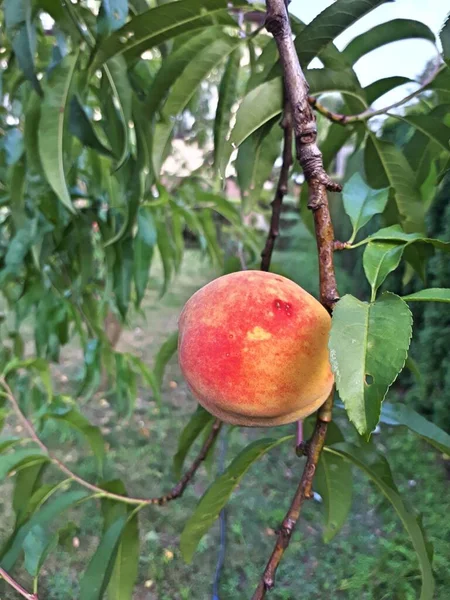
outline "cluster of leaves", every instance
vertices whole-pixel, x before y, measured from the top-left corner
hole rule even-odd
[[[0,423],[9,412],[12,388],[21,411],[36,418],[38,433],[47,420],[60,420],[84,434],[98,462],[98,490],[81,489],[73,476],[51,485],[43,480],[45,470],[61,464],[27,440],[7,438],[0,445],[0,477],[15,474],[13,499],[16,521],[12,535],[0,552],[2,567],[10,571],[24,552],[26,569],[37,580],[44,560],[59,542],[49,531],[52,520],[76,504],[100,498],[105,531],[81,581],[81,599],[132,598],[139,556],[138,510],[143,506],[114,500],[98,491],[127,496],[123,482],[102,480],[104,448],[100,432],[85,419],[72,398],[52,394],[48,363],[58,359],[60,347],[77,335],[84,352],[84,376],[78,394],[88,399],[99,385],[103,367],[114,379],[119,415],[131,413],[139,376],[158,401],[164,366],[177,347],[175,334],[159,352],[152,370],[135,356],[114,351],[104,330],[104,318],[111,312],[124,321],[133,307],[138,310],[146,292],[154,253],[158,252],[163,268],[162,295],[181,264],[187,229],[214,264],[223,268],[223,250],[218,240],[215,213],[227,220],[230,233],[252,263],[261,247],[254,232],[242,224],[242,216],[255,208],[280,152],[282,134],[278,124],[283,104],[281,72],[274,40],[252,24],[256,8],[241,0],[181,0],[150,8],[145,0],[103,0],[97,13],[87,1],[5,0],[2,24],[5,33],[0,53],[2,90],[0,164],[0,287],[9,311],[3,329]],[[371,106],[385,93],[411,80],[392,76],[362,88],[353,67],[358,59],[381,45],[413,36],[437,42],[427,26],[404,18],[384,24],[354,39],[342,52],[335,47],[333,39],[384,0],[337,0],[307,26],[292,16],[296,47],[313,95],[334,108],[346,115],[362,115],[324,128],[322,148],[326,168],[345,144],[364,154],[364,173],[351,178],[344,190],[344,207],[354,228],[346,248],[364,245],[363,267],[373,293],[369,303],[347,295],[338,303],[333,319],[330,353],[340,399],[361,436],[360,446],[349,446],[336,426],[330,428],[326,449],[319,464],[316,482],[326,506],[325,539],[331,539],[343,525],[351,505],[351,463],[366,473],[391,503],[410,534],[419,558],[423,581],[422,600],[433,597],[431,553],[420,522],[399,495],[386,459],[365,442],[380,420],[406,426],[444,452],[450,453],[450,437],[405,406],[381,406],[387,391],[406,362],[413,324],[408,301],[450,301],[449,289],[427,289],[405,296],[377,292],[387,277],[404,259],[411,275],[423,276],[427,259],[435,252],[447,252],[450,244],[425,236],[425,215],[449,161],[450,23],[441,32],[445,60],[422,94],[426,110],[401,116],[410,133],[403,151],[368,127]],[[204,494],[181,536],[181,547],[187,561],[251,464],[274,447],[292,438],[259,439],[244,450]],[[205,162],[198,170],[175,178],[163,166],[180,131],[185,137],[195,98],[205,81],[217,81],[218,102],[212,131],[206,131]],[[179,473],[194,441],[211,427],[210,416],[198,410],[181,435],[174,465]],[[241,193],[239,206],[220,194],[221,178],[229,173],[231,161]],[[36,356],[24,360],[23,322],[32,314]],[[374,215],[381,215],[385,227],[358,242],[356,235]],[[303,219],[308,223],[305,184],[301,198]],[[314,57],[319,57],[325,68],[307,68]]]

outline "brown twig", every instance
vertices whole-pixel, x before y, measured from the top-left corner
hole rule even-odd
[[[319,256],[320,301],[331,314],[338,297],[333,261],[334,243],[334,233],[328,205],[327,191],[340,191],[340,186],[332,181],[324,169],[321,153],[316,143],[317,133],[315,117],[308,99],[308,86],[301,69],[292,39],[292,34],[286,7],[284,0],[267,0],[267,10],[266,27],[276,40],[282,66],[287,99],[291,105],[297,157],[303,169],[305,179],[309,187],[309,198],[308,207],[313,211],[317,244]],[[331,422],[334,388],[323,406],[319,409],[313,435],[307,443],[301,443],[302,451],[307,457],[305,467],[294,498],[278,533],[274,549],[258,586],[252,600],[263,600],[267,591],[274,587],[276,570],[289,543],[300,513],[304,501],[311,497],[312,482],[325,440],[328,422]]]
[[[222,426],[222,422],[217,418],[214,422],[210,433],[193,463],[177,484],[166,494],[161,496],[150,498],[139,498],[124,496],[110,492],[85,480],[76,474],[61,461],[53,455],[39,437],[33,425],[28,419],[22,411],[10,387],[5,378],[0,378],[0,386],[2,386],[11,405],[17,417],[31,438],[48,457],[52,464],[53,464],[71,480],[77,483],[83,487],[92,491],[99,497],[106,498],[127,504],[140,506],[151,505],[163,505],[182,496],[187,486],[194,476],[202,462],[204,461]]]
[[[8,574],[5,570],[0,567],[0,579],[2,578],[7,583],[14,589],[24,598],[28,600],[38,600],[37,594],[31,593],[26,590]]]
[[[282,160],[282,164],[274,199],[271,204],[272,210],[270,226],[268,235],[265,246],[261,254],[261,271],[269,271],[273,251],[276,240],[279,234],[279,228],[281,209],[284,197],[288,190],[288,182],[289,170],[293,163],[292,152],[292,116],[289,103],[285,101],[285,106],[281,126],[284,131],[284,142]]]
[[[344,125],[360,122],[365,122],[373,117],[388,113],[392,109],[400,107],[414,98],[426,90],[436,77],[446,66],[438,63],[430,75],[422,85],[413,92],[404,97],[400,100],[387,106],[376,110],[369,108],[359,114],[349,115],[342,114],[331,111],[324,106],[313,96],[308,96],[308,102],[312,107],[331,121],[339,124]]]

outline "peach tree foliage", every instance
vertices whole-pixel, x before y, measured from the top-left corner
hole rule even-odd
[[[236,256],[226,260],[216,224],[219,215],[228,238],[250,266],[256,267],[265,239],[242,220],[254,208],[270,213],[263,184],[276,178],[274,164],[282,150],[283,82],[275,40],[262,28],[264,7],[233,0],[184,0],[156,5],[145,0],[103,0],[97,12],[88,1],[4,0],[1,16],[0,199],[0,282],[4,312],[2,319],[0,426],[17,421],[25,435],[21,439],[4,434],[0,439],[0,479],[12,474],[15,529],[0,551],[0,573],[19,593],[21,586],[8,575],[21,560],[36,584],[48,553],[60,551],[53,523],[79,502],[93,502],[103,514],[104,532],[85,572],[80,574],[82,600],[132,598],[140,551],[137,513],[151,504],[163,504],[181,495],[202,459],[212,454],[218,426],[206,412],[197,410],[181,434],[173,468],[180,482],[162,498],[136,499],[121,481],[103,479],[105,447],[101,432],[83,415],[78,399],[88,402],[98,388],[105,370],[114,389],[118,416],[132,414],[138,384],[143,384],[156,402],[163,402],[161,387],[165,366],[176,350],[176,331],[169,337],[152,362],[115,350],[104,328],[110,314],[127,326],[131,310],[138,310],[149,284],[153,257],[158,253],[164,270],[159,287],[162,297],[181,266],[187,232],[220,273],[240,268]],[[444,453],[450,453],[450,436],[405,405],[382,401],[406,362],[413,326],[409,302],[450,302],[450,290],[426,287],[426,264],[432,254],[449,252],[450,244],[426,236],[426,216],[450,163],[450,24],[444,23],[439,41],[425,24],[405,18],[379,25],[352,40],[341,52],[333,40],[365,14],[383,4],[383,0],[337,0],[308,25],[291,15],[296,50],[310,87],[310,102],[319,113],[319,142],[327,170],[345,145],[360,159],[358,171],[344,183],[343,206],[353,232],[335,246],[347,254],[362,246],[362,266],[372,292],[368,299],[345,294],[334,309],[329,348],[337,389],[336,411],[345,411],[361,437],[359,446],[350,446],[335,423],[329,427],[314,484],[324,499],[324,540],[337,536],[351,509],[352,466],[365,473],[392,505],[411,538],[422,573],[421,599],[433,598],[432,554],[419,519],[396,489],[387,459],[366,442],[379,422],[406,427]],[[187,562],[250,466],[275,445],[293,443],[291,434],[277,439],[267,435],[238,454],[204,494],[181,534],[181,550]],[[436,64],[425,82],[413,82],[401,76],[384,78],[362,88],[353,67],[362,56],[387,43],[415,37],[436,45]],[[47,421],[61,422],[81,433],[97,460],[97,479],[86,482],[61,463],[39,437]],[[83,376],[73,397],[54,394],[50,366],[67,342],[78,343],[84,354]],[[400,149],[379,127],[371,106],[386,93],[407,83],[420,103],[377,111],[404,124],[407,140]],[[170,174],[163,166],[180,137],[203,148],[204,162],[196,171]],[[405,284],[414,277],[423,282],[421,290],[409,295],[386,290],[386,277],[401,265]],[[235,169],[242,202],[231,202],[222,190],[223,176],[230,162]],[[202,457],[189,457],[191,445],[202,435],[209,436]],[[305,183],[300,198],[301,219],[311,228]],[[25,358],[24,329],[32,323],[34,346]],[[56,484],[44,483],[42,477],[49,468],[61,474]],[[219,99],[212,117],[209,96],[216,90]],[[307,68],[317,56],[325,68]],[[195,461],[181,479],[187,456]],[[305,432],[312,431],[313,419],[306,419]],[[290,178],[302,169],[294,162]]]

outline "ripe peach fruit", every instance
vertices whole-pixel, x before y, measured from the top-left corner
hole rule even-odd
[[[331,320],[327,312],[317,300],[295,283],[279,275],[258,271],[243,271],[223,276],[211,282],[195,293],[185,305],[179,320],[179,360],[181,369],[193,394],[206,410],[228,423],[249,426],[273,426],[292,422],[304,418],[318,409],[330,393],[333,383],[327,347]]]

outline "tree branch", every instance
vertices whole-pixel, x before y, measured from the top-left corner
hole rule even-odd
[[[31,438],[48,457],[53,464],[71,480],[77,483],[83,487],[92,491],[100,497],[106,498],[127,504],[140,506],[151,505],[163,505],[182,496],[187,486],[193,478],[201,464],[205,459],[217,436],[223,423],[218,419],[214,421],[213,426],[209,435],[191,466],[176,485],[166,494],[161,496],[150,498],[139,498],[124,496],[107,491],[98,486],[87,481],[76,474],[61,461],[53,455],[39,437],[33,425],[22,411],[10,387],[5,378],[0,378],[0,384],[3,388],[15,414]]]
[[[291,106],[297,155],[309,187],[309,199],[308,206],[313,212],[319,258],[320,298],[321,302],[330,313],[339,297],[337,289],[333,262],[334,240],[334,233],[328,206],[327,191],[340,191],[341,187],[332,181],[324,169],[322,155],[316,143],[317,131],[315,117],[308,99],[309,88],[300,66],[293,42],[290,24],[284,0],[267,0],[267,10],[266,27],[273,35],[277,44],[283,71],[287,99]],[[284,553],[289,544],[304,501],[311,497],[312,482],[325,440],[328,422],[331,422],[334,388],[323,406],[319,409],[313,435],[307,443],[302,443],[302,451],[307,457],[303,473],[294,497],[277,536],[276,544],[252,600],[262,600],[275,583],[275,574]]]
[[[331,121],[339,124],[344,125],[360,122],[364,122],[376,116],[388,113],[392,109],[397,108],[403,105],[413,99],[428,88],[429,85],[433,82],[436,77],[445,67],[445,65],[438,64],[426,81],[416,90],[398,101],[388,106],[375,110],[370,108],[358,114],[352,115],[347,115],[333,112],[329,110],[324,106],[313,96],[308,96],[308,102],[312,107]]]
[[[22,597],[28,600],[38,600],[37,594],[31,593],[27,591],[17,582],[3,569],[0,566],[0,579],[3,578],[5,582],[18,592]]]
[[[261,254],[261,271],[269,271],[273,251],[276,240],[279,234],[279,226],[282,203],[285,195],[288,190],[288,182],[289,170],[293,163],[292,150],[292,116],[289,103],[285,101],[285,106],[281,126],[284,131],[284,141],[282,163],[274,199],[271,204],[272,208],[270,227],[265,246]]]

